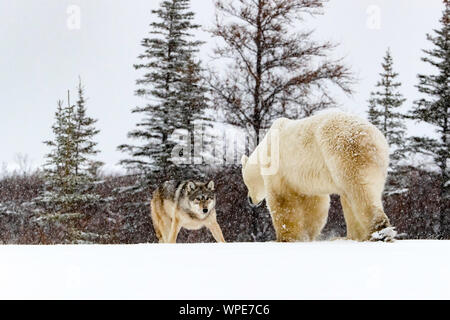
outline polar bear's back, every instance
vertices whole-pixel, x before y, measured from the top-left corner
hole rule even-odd
[[[316,117],[318,125],[315,133],[317,140],[316,140],[323,153],[331,157],[337,156],[359,166],[375,165],[383,168],[387,168],[389,163],[389,147],[385,137],[376,127],[366,120],[351,114],[340,112],[322,113]]]
[[[370,183],[370,179],[384,179],[386,174],[389,160],[389,148],[385,138],[379,130],[367,121],[351,114],[338,111],[321,112],[314,116],[300,120],[279,119],[273,125],[271,130],[277,130],[280,138],[280,175],[286,182],[290,181],[301,188],[300,192],[307,193],[338,193],[344,181],[354,181],[360,183]]]

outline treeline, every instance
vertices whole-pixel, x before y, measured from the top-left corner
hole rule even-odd
[[[117,148],[126,155],[121,163],[129,174],[122,176],[105,176],[99,171],[103,164],[97,161],[96,120],[88,116],[84,89],[80,80],[75,103],[58,101],[52,139],[45,142],[50,151],[43,169],[35,174],[10,176],[0,180],[0,240],[4,243],[136,243],[156,241],[149,215],[149,195],[162,182],[169,179],[215,179],[218,196],[218,219],[227,241],[269,241],[275,238],[269,214],[265,208],[253,209],[248,206],[239,166],[227,163],[229,148],[215,129],[220,121],[246,133],[249,141],[240,147],[239,152],[251,152],[272,122],[279,117],[302,118],[335,104],[329,88],[333,85],[350,95],[355,81],[349,68],[339,60],[329,58],[336,44],[314,41],[312,31],[299,29],[305,15],[315,16],[323,13],[324,0],[264,0],[250,1],[216,0],[216,23],[208,32],[221,43],[214,51],[215,58],[222,64],[221,72],[205,68],[197,55],[203,43],[194,37],[200,26],[194,23],[189,0],[165,0],[152,13],[149,35],[141,41],[143,51],[135,67],[142,75],[137,81],[136,95],[143,98],[141,106],[131,109],[142,118],[128,134],[129,141]],[[424,61],[437,69],[435,74],[419,75],[418,91],[424,96],[407,112],[400,112],[406,100],[402,95],[391,52],[387,52],[378,84],[370,99],[368,117],[386,136],[392,148],[390,173],[385,195],[385,208],[394,225],[408,238],[450,238],[448,178],[449,137],[448,124],[450,55],[448,47],[450,3],[446,0],[440,29],[428,36],[434,49],[424,51]],[[329,222],[324,231],[324,238],[345,236],[345,223],[336,197],[334,197]],[[406,136],[407,120],[428,123],[436,127],[437,138]],[[196,232],[180,232],[179,241],[187,242],[213,241],[205,230]],[[428,157],[432,164],[427,170],[413,166],[408,160],[417,153]]]
[[[17,175],[0,180],[0,244],[48,244],[71,243],[129,244],[157,242],[149,215],[149,206],[140,203],[148,203],[150,195],[146,190],[135,194],[131,197],[123,189],[136,183],[138,178],[131,176],[119,177],[112,176],[106,177],[96,187],[95,192],[106,200],[93,207],[81,210],[82,215],[77,221],[77,227],[84,231],[77,239],[73,239],[74,235],[71,225],[63,220],[40,220],[42,213],[33,203],[33,199],[40,194],[43,181],[41,174],[23,176]],[[439,195],[439,176],[435,173],[411,168],[404,179],[410,186],[408,190],[397,194],[385,195],[384,200],[385,209],[393,223],[405,239],[439,239],[439,202],[435,200]],[[254,224],[254,212],[248,205],[245,195],[247,191],[240,177],[240,168],[228,167],[208,176],[216,181],[218,193],[218,220],[222,228],[226,240],[235,242],[274,241],[275,235],[269,215],[264,206],[258,209],[258,224]],[[322,234],[322,239],[332,239],[345,236],[345,223],[338,196],[333,196],[328,222]],[[207,230],[180,232],[178,241],[191,243],[215,241]]]

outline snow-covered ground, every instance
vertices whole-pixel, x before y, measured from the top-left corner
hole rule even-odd
[[[284,244],[274,243],[171,245],[92,246],[0,246],[0,298],[51,299],[226,299],[364,299],[368,298],[381,299],[399,298],[404,299],[450,299],[450,241],[398,241],[394,243],[359,243],[348,241]]]

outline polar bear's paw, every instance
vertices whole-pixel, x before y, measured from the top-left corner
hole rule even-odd
[[[390,242],[394,242],[398,234],[394,227],[388,227],[376,232],[374,232],[371,236],[370,242],[371,241],[379,241]]]

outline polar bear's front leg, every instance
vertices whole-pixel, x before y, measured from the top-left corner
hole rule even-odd
[[[305,235],[302,229],[301,212],[293,199],[288,200],[288,199],[281,195],[269,195],[266,200],[272,219],[278,242],[292,242],[301,240],[306,241],[310,240]]]
[[[329,196],[307,196],[296,194],[272,195],[268,196],[267,201],[272,218],[277,237],[278,242],[313,241],[318,236],[325,225],[327,219],[329,206]]]
[[[320,196],[306,196],[302,197],[302,203],[301,207],[304,211],[303,213],[305,221],[305,227],[309,235],[311,240],[315,240],[320,234],[323,229],[327,223],[330,205],[330,195],[322,195]]]

